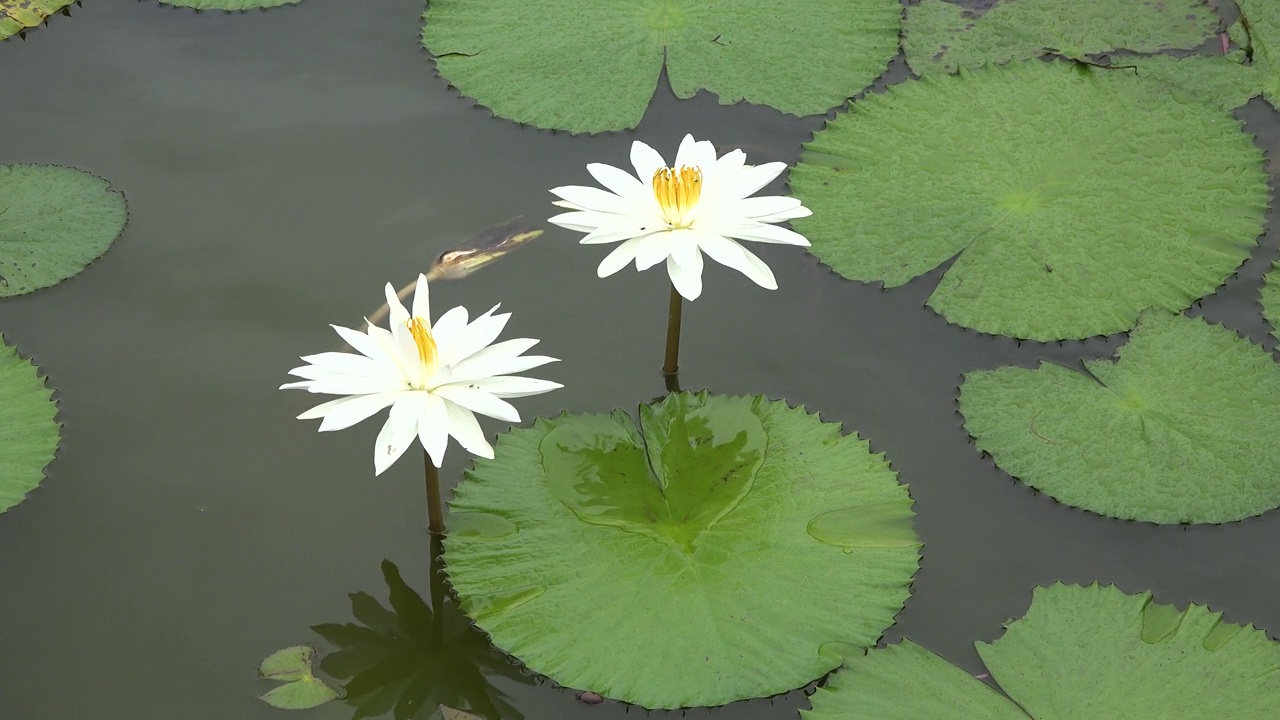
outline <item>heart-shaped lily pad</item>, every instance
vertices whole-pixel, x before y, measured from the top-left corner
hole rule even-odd
[[[49,17],[58,12],[67,13],[67,7],[76,0],[0,0],[0,40],[44,24]]]
[[[1128,595],[1113,587],[1057,585],[1037,589],[1026,616],[1009,624],[1004,635],[991,644],[980,643],[976,646],[993,679],[1008,696],[910,641],[848,657],[844,668],[812,696],[813,710],[800,712],[804,720],[845,720],[864,717],[879,720],[917,720],[924,718],[976,720],[1064,720],[1078,718],[1130,720],[1213,718],[1270,719],[1280,704],[1280,645],[1256,629],[1223,622],[1221,614],[1191,603],[1185,610],[1152,602],[1150,594]]]
[[[639,411],[639,427],[624,413],[561,417],[500,436],[493,460],[480,460],[456,490],[450,516],[463,519],[467,532],[450,534],[446,542],[446,568],[465,609],[499,646],[561,684],[654,708],[712,705],[782,692],[805,684],[836,666],[839,658],[818,649],[832,642],[864,647],[874,643],[904,603],[919,559],[910,497],[882,456],[870,453],[867,443],[802,410],[761,398],[680,393]],[[497,516],[507,523],[469,521]]]

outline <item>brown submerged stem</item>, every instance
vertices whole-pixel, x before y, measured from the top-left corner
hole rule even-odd
[[[664,376],[674,376],[678,372],[679,360],[679,349],[681,329],[682,303],[682,297],[672,283],[670,295],[665,361],[663,367]]]
[[[441,534],[445,532],[444,516],[439,481],[438,471],[431,458],[424,450],[425,477],[425,483],[427,499],[427,507],[430,533]]]

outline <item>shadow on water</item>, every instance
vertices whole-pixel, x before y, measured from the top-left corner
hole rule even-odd
[[[524,716],[490,680],[497,677],[532,686],[536,679],[511,663],[463,613],[443,574],[441,536],[431,537],[430,604],[404,581],[396,564],[384,559],[381,568],[388,590],[389,609],[367,592],[350,593],[355,623],[329,623],[312,626],[317,633],[336,648],[325,655],[318,666],[325,673],[343,682],[344,702],[356,709],[352,718],[391,716],[398,720],[438,718],[440,705],[466,710],[489,720],[524,720]]]

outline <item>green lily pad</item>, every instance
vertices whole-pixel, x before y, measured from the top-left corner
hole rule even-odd
[[[396,565],[383,560],[382,572],[389,589],[389,609],[366,592],[350,594],[355,623],[314,625],[313,629],[338,649],[324,657],[319,665],[327,674],[345,681],[344,702],[355,708],[354,719],[391,715],[397,720],[426,719],[439,713],[447,720],[449,716],[440,705],[468,708],[488,720],[523,720],[523,715],[511,705],[509,699],[492,683],[491,678],[528,685],[535,681],[500,653],[461,611],[455,598],[447,594],[442,574],[432,565],[434,605],[443,609],[438,612],[404,582]]]
[[[1179,311],[1218,287],[1248,255],[1262,229],[1269,197],[1262,153],[1231,115],[1200,102],[1181,102],[1130,73],[1059,63],[1032,61],[905,82],[859,100],[816,135],[790,176],[793,192],[814,214],[791,222],[812,244],[811,252],[846,278],[898,286],[956,257],[927,303],[951,322],[986,332],[1045,341],[1115,333],[1131,328],[1145,307]]]
[[[1009,697],[910,641],[849,658],[845,667],[811,697],[813,709],[800,712],[804,720],[844,720],[855,717],[902,720],[937,717],[971,720],[1056,720],[1070,718],[1106,718],[1110,720],[1150,720],[1154,718],[1272,718],[1280,699],[1280,646],[1257,629],[1222,622],[1222,616],[1194,603],[1183,610],[1151,602],[1151,594],[1127,595],[1114,587],[1057,585],[1037,589],[1026,616],[1007,625],[1006,633],[992,644],[978,643],[977,648],[992,676]]]
[[[1261,299],[1263,314],[1270,325],[1272,337],[1280,337],[1280,263],[1273,263],[1272,268],[1264,277],[1261,292]]]
[[[158,0],[158,2],[178,7],[184,7],[199,10],[222,10],[231,12],[270,8],[279,6],[296,4],[302,0]]]
[[[1280,369],[1266,351],[1224,328],[1195,319],[1152,312],[1144,317],[1115,362],[1103,359],[1084,363],[1090,375],[1049,363],[1035,370],[1013,367],[968,373],[960,387],[960,410],[978,448],[990,454],[1000,468],[1029,485],[1066,504],[1113,517],[1161,523],[1222,523],[1246,518],[1280,506],[1280,421]]]
[[[907,61],[915,73],[954,72],[960,67],[976,68],[989,63],[1004,63],[1014,60],[1027,60],[1050,54],[1079,59],[1120,49],[1142,52],[1194,47],[1203,43],[1218,26],[1218,16],[1201,0],[1105,0],[1101,2],[1070,0],[1002,0],[981,13],[944,0],[923,0],[918,4],[908,6],[903,26],[903,43]]]
[[[425,14],[424,45],[435,55],[439,73],[462,92],[503,117],[540,127],[590,132],[631,128],[640,122],[665,63],[673,92],[683,99],[701,89],[711,90],[726,104],[744,100],[799,115],[823,113],[873,82],[897,53],[901,13],[900,0],[793,0],[785,4],[739,0],[705,3],[677,0],[629,3],[588,0],[432,0]]]
[[[0,0],[0,40],[39,26],[45,23],[49,17],[58,12],[70,15],[67,8],[76,0]]]
[[[319,706],[337,697],[337,692],[313,675],[311,669],[316,652],[313,647],[302,645],[278,650],[263,661],[259,670],[260,678],[286,682],[259,697],[265,702],[280,709],[307,709]]]
[[[445,541],[447,570],[465,609],[501,648],[563,685],[654,708],[716,705],[795,689],[839,665],[839,658],[819,649],[834,642],[866,647],[874,643],[904,604],[919,557],[909,494],[885,461],[856,436],[841,436],[839,426],[766,398],[679,394],[639,410],[639,429],[627,414],[563,416],[500,436],[494,460],[479,460],[456,490],[450,512],[501,516],[512,524],[495,535],[450,535]]]
[[[44,478],[44,468],[54,459],[60,440],[60,425],[55,419],[57,407],[50,390],[34,365],[18,355],[16,348],[3,343],[0,338],[0,513],[22,502],[30,491],[34,490]]]
[[[53,285],[77,274],[106,251],[123,230],[127,217],[126,203],[122,194],[109,188],[107,181],[78,169],[56,166],[16,164],[0,166],[0,297],[20,295]]]

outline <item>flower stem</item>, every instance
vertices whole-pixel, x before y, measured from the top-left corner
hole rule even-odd
[[[672,283],[670,294],[670,298],[665,360],[663,368],[664,375],[673,376],[678,372],[679,358],[679,349],[681,329],[682,298]]]
[[[427,498],[427,507],[430,533],[441,534],[445,532],[444,516],[439,483],[438,471],[431,458],[424,450],[425,477],[425,483]]]

